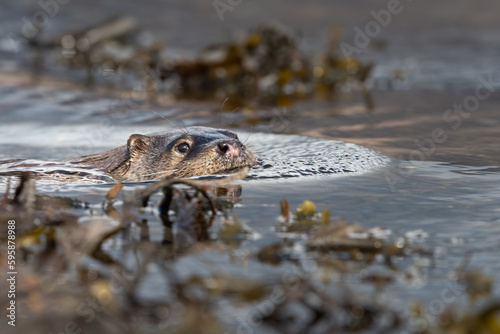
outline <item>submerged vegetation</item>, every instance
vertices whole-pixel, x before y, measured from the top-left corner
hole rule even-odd
[[[424,231],[412,231],[402,236],[394,236],[391,231],[381,227],[369,229],[341,218],[332,218],[329,211],[319,212],[313,202],[307,200],[293,212],[287,200],[280,201],[281,212],[276,211],[276,220],[267,222],[275,230],[277,238],[274,242],[251,247],[245,245],[260,238],[248,222],[242,221],[231,212],[242,190],[232,182],[246,174],[242,173],[226,179],[211,181],[163,181],[128,189],[119,183],[112,187],[99,203],[87,203],[83,200],[37,195],[34,182],[28,174],[23,174],[15,190],[8,190],[0,204],[1,221],[15,220],[18,276],[16,300],[19,311],[15,329],[26,333],[75,331],[102,333],[220,333],[228,332],[259,333],[399,332],[404,330],[409,333],[479,333],[500,333],[499,303],[491,298],[493,280],[483,273],[467,270],[468,258],[452,273],[455,290],[441,296],[443,305],[455,299],[432,318],[424,305],[416,302],[409,306],[384,302],[384,290],[391,284],[412,284],[421,279],[432,265],[434,252],[417,241],[426,235]],[[0,227],[1,254],[7,254],[8,227],[4,223]],[[452,293],[469,297],[470,308],[462,308]],[[0,270],[7,272],[6,255],[0,258]],[[258,265],[268,274],[256,274],[250,270]],[[0,305],[7,307],[9,300],[2,293]]]

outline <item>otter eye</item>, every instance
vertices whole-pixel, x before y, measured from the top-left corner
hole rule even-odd
[[[186,143],[182,143],[180,144],[176,147],[177,151],[181,153],[184,153],[188,152],[190,148],[188,144]]]

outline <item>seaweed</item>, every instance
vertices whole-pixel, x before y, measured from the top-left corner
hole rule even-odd
[[[0,205],[0,219],[16,220],[18,267],[16,299],[19,308],[16,332],[54,332],[75,331],[103,333],[212,333],[243,331],[291,333],[376,332],[404,331],[418,333],[499,333],[499,305],[492,295],[494,279],[476,270],[468,270],[470,253],[452,274],[469,298],[469,305],[465,308],[456,303],[451,304],[435,318],[429,318],[423,305],[415,303],[410,311],[412,320],[406,318],[397,307],[385,304],[381,295],[393,285],[411,281],[410,276],[426,270],[421,259],[434,256],[432,250],[414,243],[412,238],[394,236],[384,228],[367,228],[340,218],[332,218],[330,211],[319,212],[315,203],[305,200],[293,213],[287,200],[281,200],[277,220],[278,240],[263,245],[249,223],[243,222],[232,211],[232,205],[241,194],[241,187],[230,184],[245,175],[245,171],[226,179],[204,180],[182,180],[169,179],[134,188],[118,183],[102,196],[101,211],[91,208],[79,199],[37,196],[34,182],[28,174],[23,174],[16,189],[7,191]],[[273,269],[268,276],[247,274],[242,268],[253,268],[257,263]],[[0,249],[4,255],[6,234],[2,223],[0,237]],[[189,273],[181,268],[193,265],[199,269]],[[7,295],[1,294],[0,305],[8,305]],[[3,271],[7,265],[2,255],[0,267]],[[373,287],[373,294],[359,286]]]
[[[102,73],[105,85],[115,87],[113,77],[134,77],[134,100],[142,98],[157,102],[160,94],[165,93],[178,99],[200,100],[230,98],[226,108],[265,106],[287,107],[300,100],[316,98],[333,100],[344,91],[354,91],[361,92],[368,110],[373,110],[374,102],[365,83],[374,66],[351,57],[343,57],[337,38],[331,38],[328,48],[318,57],[312,57],[299,48],[299,37],[284,27],[277,25],[264,25],[251,29],[241,38],[203,47],[192,57],[181,58],[174,52],[165,48],[163,41],[155,40],[145,43],[140,39],[136,19],[128,16],[115,16],[81,30],[65,32],[49,42],[41,42],[38,36],[29,45],[35,55],[33,59],[33,78],[39,78],[43,68],[43,57],[49,52],[56,55],[60,63],[70,69],[82,69],[86,72],[85,87],[92,87],[100,83],[96,77],[96,72]],[[123,90],[131,87],[117,86]]]

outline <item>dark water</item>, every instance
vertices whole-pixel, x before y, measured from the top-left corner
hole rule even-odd
[[[403,11],[379,37],[387,46],[381,49],[367,48],[359,56],[376,62],[375,72],[369,82],[377,106],[372,113],[367,113],[361,98],[355,94],[342,97],[334,102],[302,102],[289,108],[296,116],[286,130],[292,133],[358,144],[350,147],[360,154],[373,154],[362,147],[377,150],[394,160],[391,164],[374,154],[372,159],[379,159],[362,173],[350,175],[321,175],[261,180],[250,179],[236,182],[242,187],[241,200],[233,210],[253,233],[238,249],[242,254],[283,239],[279,232],[280,199],[287,198],[293,211],[304,200],[312,200],[320,210],[330,210],[332,216],[357,222],[366,228],[381,227],[389,229],[394,236],[422,235],[416,241],[435,251],[432,260],[422,256],[399,259],[395,282],[376,298],[382,303],[407,310],[411,301],[421,300],[426,307],[429,318],[438,314],[433,308],[443,290],[454,284],[454,271],[468,254],[472,254],[468,268],[479,269],[494,278],[500,277],[500,263],[497,255],[500,250],[500,71],[500,31],[497,2],[481,1],[484,6],[470,4],[465,1],[444,1],[434,7],[424,2],[412,3],[413,9]],[[146,105],[119,113],[107,112],[117,100],[106,95],[45,87],[28,87],[9,83],[11,74],[3,78],[0,90],[0,158],[63,159],[105,150],[123,144],[131,133],[147,133],[173,127],[160,116],[189,125],[224,126],[227,118],[257,152],[279,148],[280,152],[267,152],[273,157],[280,155],[294,161],[298,152],[297,144],[301,141],[300,154],[323,155],[323,164],[329,165],[323,141],[308,139],[304,141],[272,133],[272,125],[265,121],[258,122],[251,130],[244,113],[224,114],[222,123],[217,111],[221,101],[202,103],[172,102],[170,106],[154,107]],[[304,47],[314,51],[321,47],[329,24],[337,23],[346,28],[346,42],[353,39],[351,28],[370,21],[369,11],[383,9],[386,2],[379,1],[361,5],[339,2],[335,8],[324,0],[308,8],[309,21],[301,17],[303,4],[296,2],[267,5],[269,10],[262,11],[263,2],[245,2],[221,22],[210,4],[194,5],[178,2],[172,12],[164,2],[148,1],[143,5],[127,0],[120,7],[142,18],[151,14],[148,5],[165,9],[164,15],[155,14],[144,25],[156,36],[164,34],[172,46],[192,50],[207,40],[224,40],[219,30],[228,31],[236,27],[242,30],[257,23],[275,19],[304,32]],[[233,265],[225,253],[207,252],[200,255],[188,256],[175,263],[176,268],[186,277],[194,273],[225,272],[271,282],[278,280],[289,269],[286,265],[274,267],[251,260],[245,265]],[[87,185],[53,184],[39,184],[38,193],[81,198],[96,206],[112,185]],[[479,89],[485,93],[484,80],[491,82],[490,93],[470,114],[446,113],[457,104],[462,104]],[[8,10],[1,12],[3,36],[13,29],[20,29],[19,18],[24,13],[21,4],[7,3]],[[55,34],[63,27],[73,26],[82,2],[74,1],[60,19],[53,19],[47,32]],[[144,298],[159,299],[165,296],[160,275],[152,271],[141,291]],[[368,272],[362,270],[337,280],[357,287],[361,291],[371,289],[360,283]],[[23,61],[5,50],[1,69],[13,71],[23,67]],[[121,246],[131,241],[121,235],[103,246],[112,254],[128,253]],[[152,219],[149,227],[151,241],[161,241],[163,228],[158,219]],[[446,140],[422,145],[438,128]],[[112,1],[97,16],[114,12]],[[455,301],[465,303],[466,295],[461,289]],[[316,267],[310,267],[309,276],[320,275]],[[376,271],[382,264],[376,263],[366,271]],[[214,232],[222,226],[220,217],[215,223]],[[180,31],[188,19],[192,28]],[[125,189],[131,191],[136,184],[128,184]]]

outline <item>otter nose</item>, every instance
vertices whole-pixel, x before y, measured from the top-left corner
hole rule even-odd
[[[241,151],[240,144],[236,142],[223,142],[217,144],[217,151],[222,155],[230,156],[231,157],[236,157],[240,155]]]

